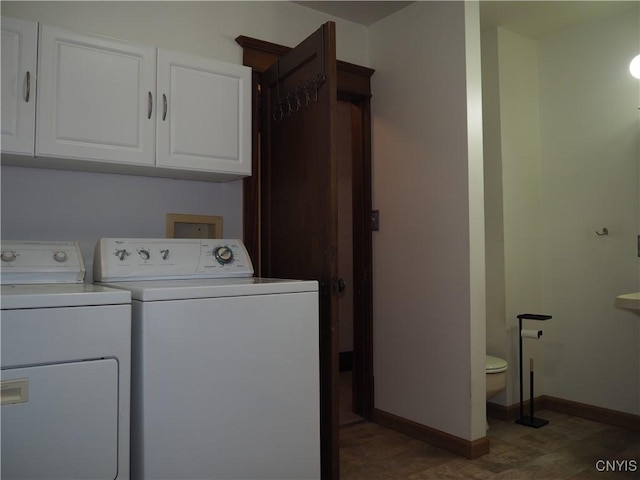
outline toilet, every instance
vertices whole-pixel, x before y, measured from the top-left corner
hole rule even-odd
[[[486,355],[486,399],[488,400],[506,388],[506,373],[508,365],[505,359],[489,355]],[[488,418],[486,421],[486,429],[489,429]]]
[[[505,359],[489,355],[486,355],[486,398],[487,400],[496,395],[506,387],[506,373],[508,365]]]

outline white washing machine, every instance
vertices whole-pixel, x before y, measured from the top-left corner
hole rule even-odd
[[[129,292],[83,283],[85,268],[77,242],[2,242],[1,261],[1,430],[1,471],[3,479],[129,479],[130,363],[130,343],[131,309]]]
[[[254,278],[250,258],[239,240],[160,239],[100,239],[94,256],[94,280],[109,286],[129,290],[132,296],[132,478],[153,480],[166,479],[320,479],[318,282]]]

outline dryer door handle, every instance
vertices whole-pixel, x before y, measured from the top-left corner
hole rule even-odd
[[[28,379],[24,378],[25,379],[6,380],[0,383],[1,397],[1,405],[10,404],[23,403],[28,401]]]

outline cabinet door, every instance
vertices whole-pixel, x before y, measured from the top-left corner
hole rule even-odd
[[[251,173],[251,69],[243,66],[158,49],[157,154],[157,166],[170,168],[235,174],[245,176]]]
[[[100,36],[73,32],[46,26],[40,28],[39,61],[39,95],[37,108],[38,126],[36,146],[36,156],[50,156],[133,164],[153,165],[155,153],[155,121],[152,109],[155,90],[155,48]]]
[[[1,91],[2,107],[1,111],[2,145],[2,152],[26,154],[33,156],[34,152],[36,83],[37,27],[36,23],[4,17],[1,20],[2,29],[1,46]]]

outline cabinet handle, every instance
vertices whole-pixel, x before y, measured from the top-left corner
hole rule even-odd
[[[30,99],[30,73],[28,70],[25,75],[25,94],[24,98],[26,103],[28,103]]]
[[[152,114],[153,103],[153,99],[152,94],[149,90],[148,95],[148,119],[150,119]]]
[[[167,104],[167,98],[166,94],[163,94],[163,115],[162,119],[164,122],[166,118],[168,105]]]

